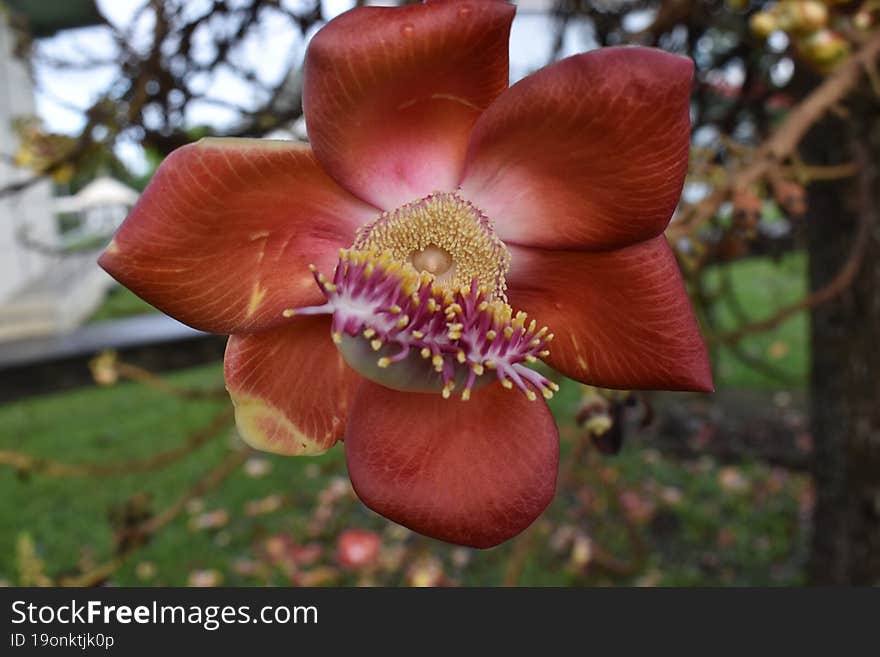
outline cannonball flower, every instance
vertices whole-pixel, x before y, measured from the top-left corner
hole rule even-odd
[[[256,448],[287,455],[319,454],[343,439],[351,484],[362,501],[378,513],[429,537],[476,547],[492,547],[519,533],[542,512],[554,495],[559,454],[558,431],[546,402],[558,386],[532,367],[538,359],[576,381],[609,388],[711,390],[706,352],[664,230],[678,200],[687,166],[692,61],[656,49],[604,48],[558,61],[508,88],[508,38],[515,7],[499,0],[435,1],[402,7],[361,7],[335,18],[313,37],[306,54],[303,99],[310,146],[284,141],[208,139],[183,147],[167,158],[99,261],[116,279],[164,312],[195,328],[230,336],[225,358],[225,378],[242,438]]]

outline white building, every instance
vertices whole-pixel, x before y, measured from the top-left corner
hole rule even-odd
[[[43,179],[22,191],[0,196],[0,342],[64,332],[76,327],[96,309],[114,282],[95,263],[101,248],[101,238],[110,236],[137,199],[136,192],[109,178],[99,178],[73,196],[53,200],[51,182]],[[31,178],[32,172],[15,167],[11,159],[19,147],[18,137],[11,125],[14,118],[34,116],[33,86],[25,63],[13,56],[14,37],[0,10],[0,189]],[[63,236],[59,235],[56,213],[77,214],[81,223],[76,230]],[[79,249],[70,248],[76,240],[80,245]]]
[[[45,272],[52,260],[45,255],[23,247],[16,236],[26,227],[33,237],[48,244],[54,244],[56,240],[56,224],[52,209],[51,184],[44,180],[22,192],[0,197],[0,303],[6,300],[24,285]],[[23,62],[13,57],[13,36],[5,21],[0,16],[0,189],[29,178],[30,172],[14,167],[10,160],[18,148],[17,138],[10,124],[14,117],[34,115],[32,87],[26,66]]]

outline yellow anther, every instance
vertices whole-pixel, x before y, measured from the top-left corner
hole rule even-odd
[[[530,390],[529,390],[525,392],[527,399],[530,401],[534,401],[538,398],[534,391]]]
[[[513,383],[508,379],[503,379],[501,382],[502,386],[506,388],[507,389],[512,389],[513,387]]]
[[[463,401],[467,401],[470,399],[471,393],[471,389],[469,388],[464,389],[461,394],[461,398]]]
[[[541,392],[545,399],[551,399],[554,395],[553,391],[547,388],[542,388]]]
[[[382,368],[386,368],[390,366],[391,362],[390,358],[386,357],[382,357],[377,360],[377,363],[378,367]]]
[[[343,336],[340,332],[333,332],[331,335],[332,341],[336,344],[341,344]]]
[[[398,314],[402,311],[401,307],[396,304],[393,304],[389,309],[389,311],[393,314]]]
[[[489,329],[486,333],[486,337],[485,335],[487,341],[491,341],[494,340],[497,336],[497,332],[494,330]]]
[[[417,330],[413,330],[415,331],[412,331],[412,336],[417,339],[421,339],[425,337],[425,334],[421,331]]]
[[[370,327],[367,327],[363,332],[364,337],[368,339],[372,339],[376,334],[376,332],[374,328]]]
[[[471,367],[472,371],[478,376],[481,376],[484,372],[484,368],[482,364],[478,363],[473,363]]]
[[[463,350],[459,350],[456,355],[456,359],[460,364],[464,364],[467,360],[465,352]]]
[[[282,311],[282,316],[286,318],[290,318],[294,316],[295,314],[295,309],[286,309]]]
[[[397,328],[401,329],[405,327],[409,322],[409,318],[407,315],[403,315],[396,323]]]
[[[422,348],[420,353],[421,357],[425,359],[430,358],[431,354],[430,350],[426,347],[425,347],[423,348]]]
[[[373,339],[370,343],[372,348],[374,351],[378,351],[382,347],[383,343],[384,342],[380,339]]]

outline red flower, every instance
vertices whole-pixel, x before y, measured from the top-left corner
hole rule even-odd
[[[377,533],[367,530],[356,528],[349,528],[340,533],[337,540],[337,560],[343,568],[350,570],[359,570],[371,567],[377,562],[381,547],[381,538]]]
[[[495,545],[519,533],[539,515],[554,495],[559,437],[548,407],[536,392],[550,397],[555,385],[524,365],[540,357],[567,377],[604,387],[711,390],[707,356],[673,255],[662,233],[677,202],[688,164],[690,60],[646,48],[608,48],[564,59],[508,88],[508,34],[515,8],[501,1],[437,1],[398,8],[359,7],[330,22],[312,40],[306,57],[304,103],[311,148],[287,142],[206,139],[169,155],[99,262],[115,278],[165,312],[196,328],[230,335],[224,370],[241,435],[255,447],[282,454],[317,454],[344,438],[349,472],[356,492],[369,508],[435,539],[481,547]],[[525,320],[521,310],[549,325],[556,335],[548,356],[550,334]],[[446,399],[453,391],[471,399],[468,403]]]

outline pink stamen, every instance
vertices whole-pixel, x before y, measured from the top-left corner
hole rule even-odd
[[[532,400],[536,399],[535,388],[548,399],[559,386],[525,365],[546,357],[549,353],[547,346],[554,336],[544,327],[537,331],[535,322],[526,323],[527,317],[522,311],[515,314],[501,300],[489,300],[488,292],[473,279],[470,288],[449,293],[437,286],[429,274],[420,274],[398,263],[387,252],[379,255],[372,250],[342,250],[332,281],[313,269],[316,281],[327,299],[325,304],[286,311],[284,316],[332,314],[332,334],[335,342],[342,342],[342,334],[365,337],[376,352],[387,344],[400,347],[393,355],[380,357],[376,363],[383,368],[403,361],[413,354],[430,360],[434,370],[442,376],[444,398],[448,398],[457,380],[465,379],[462,399],[468,399],[476,381],[491,369],[506,388],[518,387]]]

